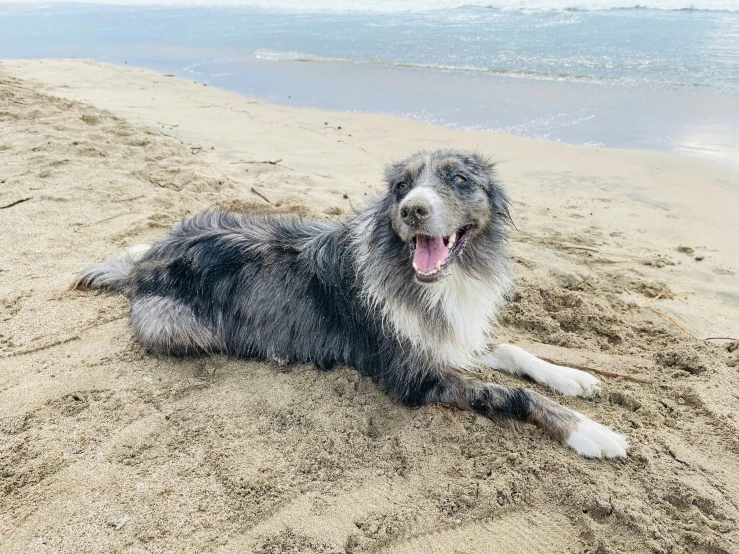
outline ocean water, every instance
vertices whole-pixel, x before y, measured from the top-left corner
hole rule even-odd
[[[448,0],[349,0],[345,2],[283,0],[212,5],[207,0],[190,6],[171,2],[129,4],[35,3],[0,4],[0,57],[82,57],[164,71],[275,103],[318,108],[395,114],[432,123],[467,129],[493,130],[570,143],[672,151],[739,168],[739,0],[652,0],[639,6],[614,0],[473,0],[459,3]]]

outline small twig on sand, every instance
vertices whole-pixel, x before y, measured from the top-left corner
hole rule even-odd
[[[27,201],[31,199],[33,197],[27,197],[12,202],[8,204],[1,206],[0,205],[0,209],[6,209],[16,205]]]
[[[279,163],[283,161],[283,159],[273,160],[261,160],[263,161],[255,160],[240,160],[236,162],[231,162],[231,164],[237,164],[241,163],[248,164],[263,164],[278,165]]]
[[[651,310],[655,313],[669,320],[684,332],[689,335],[691,335],[687,330],[674,319],[670,316],[662,311],[658,310],[654,307],[653,302],[665,297],[670,296],[676,296],[682,294],[695,294],[691,291],[686,292],[664,293],[660,293],[652,299],[645,297],[645,298],[648,303]]]
[[[198,154],[201,150],[202,152],[202,147],[198,147],[200,146],[196,147],[191,147],[191,152],[193,155]]]
[[[573,364],[569,362],[564,363],[544,357],[538,356],[541,359],[547,362],[557,365],[565,365],[577,369],[602,375],[608,377],[614,377],[642,383],[647,383],[651,382],[651,378],[647,375],[643,374],[628,374],[610,371],[609,370],[599,369],[581,365]]]
[[[598,250],[594,248],[582,246],[563,244],[562,247],[568,249],[573,249],[584,250],[594,252],[598,252]]]
[[[728,337],[709,337],[704,339],[705,341],[716,340],[723,340],[734,341],[738,340],[736,338]]]
[[[294,169],[285,165],[281,163],[284,159],[280,159],[276,160],[241,160],[234,162],[230,162],[230,164],[267,164],[281,167],[287,169],[291,171],[296,171]]]
[[[251,192],[258,196],[270,204],[272,203],[267,197],[258,191],[253,187],[251,187]]]

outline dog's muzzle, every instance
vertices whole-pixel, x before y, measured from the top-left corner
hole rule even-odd
[[[412,264],[417,280],[425,283],[434,282],[446,274],[449,267],[462,254],[474,225],[469,224],[448,236],[432,236],[421,234],[415,235],[410,242],[409,246],[412,257]]]

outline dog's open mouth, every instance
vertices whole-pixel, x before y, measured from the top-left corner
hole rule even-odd
[[[434,237],[420,234],[413,237],[409,245],[413,258],[413,266],[417,279],[422,282],[432,282],[440,278],[445,273],[445,269],[452,263],[454,259],[460,256],[470,235],[473,225],[467,225],[450,236],[442,237]]]

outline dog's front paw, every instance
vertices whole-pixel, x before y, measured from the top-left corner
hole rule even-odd
[[[554,369],[548,374],[545,384],[558,393],[568,396],[578,396],[587,398],[591,398],[600,392],[601,388],[600,380],[591,374],[584,371],[562,366],[553,366]]]
[[[626,458],[629,447],[628,438],[578,413],[575,428],[567,439],[566,444],[580,455],[589,458]]]

